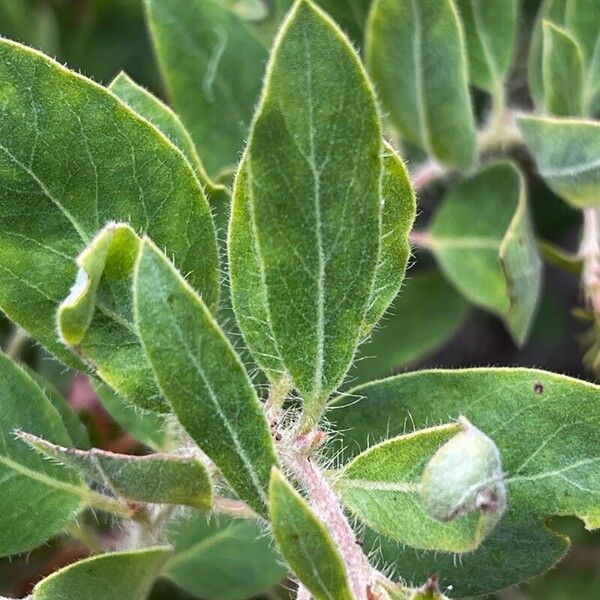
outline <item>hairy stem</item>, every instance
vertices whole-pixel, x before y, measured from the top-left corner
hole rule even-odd
[[[256,519],[260,517],[245,503],[242,501],[219,496],[215,496],[213,503],[213,512],[220,514],[224,514],[235,518]]]
[[[579,251],[579,257],[583,263],[582,276],[581,281],[586,303],[595,316],[600,317],[600,222],[598,209],[589,207],[583,209],[583,233]]]
[[[309,591],[300,583],[298,586],[296,594],[296,600],[311,600],[311,595]]]
[[[313,462],[307,457],[299,453],[289,453],[284,457],[287,464],[306,491],[312,508],[327,527],[334,540],[347,569],[349,581],[356,600],[367,600],[367,594],[372,585],[373,571],[360,547],[357,543],[355,534],[345,516],[335,493]]]
[[[6,356],[16,361],[20,358],[22,352],[29,338],[27,331],[16,325],[6,343],[5,352]]]
[[[412,230],[409,234],[409,240],[412,246],[425,249],[431,249],[433,244],[430,234],[428,232],[420,230]]]
[[[439,163],[433,160],[430,160],[417,168],[411,175],[411,182],[414,190],[419,191],[427,187],[447,174],[447,170]]]

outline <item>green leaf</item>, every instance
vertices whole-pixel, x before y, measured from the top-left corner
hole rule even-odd
[[[236,234],[236,222],[249,210],[256,239],[253,245],[250,228],[243,232],[247,241],[243,259],[230,254],[233,304],[242,329],[260,365],[266,348],[274,346],[304,399],[306,422],[317,420],[327,396],[339,385],[349,367],[359,339],[370,295],[379,252],[382,151],[381,132],[374,95],[356,54],[334,23],[308,0],[296,3],[280,32],[273,51],[262,98],[236,185],[230,241]],[[258,351],[252,339],[260,333],[257,329],[244,330],[249,318],[257,320],[266,340],[271,329],[273,340]],[[239,270],[245,266],[262,276],[243,280]]]
[[[543,22],[543,75],[545,106],[549,113],[559,116],[580,116],[584,113],[583,100],[584,87],[583,82],[583,58],[582,53],[575,39],[572,38],[568,32],[554,25],[548,21]]]
[[[208,519],[203,515],[195,515],[191,518],[178,520],[169,526],[168,537],[175,550],[175,554],[166,565],[165,574],[188,593],[197,597],[215,600],[244,600],[257,595],[275,585],[285,577],[287,571],[281,564],[281,559],[273,548],[271,537],[265,535],[264,528],[254,521],[246,519],[235,520],[221,516],[217,519]]]
[[[216,202],[222,201],[226,193],[226,189],[223,185],[214,183],[207,174],[191,137],[176,114],[166,105],[148,91],[134,82],[126,73],[122,72],[110,84],[109,89],[141,116],[145,118],[156,127],[180,149],[192,166],[209,198]]]
[[[520,172],[512,163],[501,161],[487,166],[452,189],[434,217],[430,233],[430,244],[442,270],[469,300],[501,316],[516,342],[522,345],[527,338],[537,306],[541,282],[541,261],[539,257],[527,206],[525,182]]]
[[[274,469],[271,477],[270,490],[270,510],[273,533],[277,544],[282,554],[299,580],[311,593],[316,600],[352,600],[353,596],[349,585],[347,573],[341,557],[330,534],[325,526],[314,513],[305,500],[299,495],[278,470]]]
[[[464,415],[470,422],[493,438],[502,456],[508,496],[508,509],[492,533],[474,552],[464,555],[458,564],[450,554],[441,553],[418,555],[382,538],[374,541],[377,546],[381,543],[384,560],[393,563],[398,573],[410,581],[424,580],[431,572],[438,572],[443,579],[454,586],[453,595],[459,597],[483,594],[521,582],[548,569],[562,557],[568,548],[568,540],[546,528],[546,518],[551,515],[576,515],[584,521],[589,529],[600,525],[600,473],[597,467],[597,449],[600,443],[600,387],[563,376],[530,369],[508,369],[431,370],[397,376],[350,390],[352,401],[341,397],[328,415],[333,428],[342,438],[349,456],[369,446],[369,440],[380,440],[403,433],[407,424],[417,429]],[[373,541],[367,539],[367,551]]]
[[[174,433],[172,424],[168,419],[168,415],[144,411],[129,403],[104,384],[92,378],[91,383],[102,405],[119,426],[143,444],[156,451],[165,451],[170,449],[173,444]]]
[[[455,0],[464,28],[469,68],[470,81],[476,86],[494,95],[502,93],[502,86],[513,61],[518,19],[518,0]]]
[[[70,600],[114,600],[118,598],[130,600],[146,600],[154,582],[158,577],[165,562],[171,553],[171,549],[164,547],[157,547],[139,550],[94,556],[75,563],[57,571],[36,585],[33,591],[32,600],[57,600],[62,598]]]
[[[538,240],[538,246],[542,255],[547,262],[552,265],[562,269],[575,275],[580,276],[583,268],[583,262],[581,257],[576,253],[571,253],[556,245],[546,240]]]
[[[91,446],[88,430],[80,419],[75,410],[71,407],[62,393],[40,374],[31,369],[26,368],[26,372],[40,388],[59,414],[67,431],[69,437],[75,447],[85,450],[90,448]]]
[[[544,106],[545,87],[544,76],[544,22],[548,21],[562,30],[573,39],[580,49],[583,67],[583,114],[587,116],[597,116],[600,109],[600,21],[595,0],[544,0],[539,13],[532,37],[528,67],[530,88],[536,104],[539,108]]]
[[[472,457],[468,461],[464,448],[460,448],[458,461],[455,450],[451,460],[436,458],[458,443],[464,433],[458,423],[423,430],[391,439],[369,448],[346,466],[341,473],[335,475],[335,485],[344,503],[356,517],[383,535],[412,547],[463,553],[475,549],[498,521],[503,510],[487,512],[476,507],[475,497],[481,490],[481,483],[489,477],[488,471]],[[474,469],[477,477],[463,483],[459,476],[471,475]],[[467,500],[471,501],[469,507],[465,506]],[[439,464],[433,467],[435,461]]]
[[[203,293],[209,305],[217,305],[219,291],[217,247],[208,203],[191,168],[180,152],[154,127],[134,113],[106,89],[68,70],[40,53],[3,39],[0,43],[0,237],[0,309],[66,363],[81,369],[83,364],[57,340],[55,314],[59,301],[67,296],[77,270],[75,260],[102,226],[112,220],[127,221],[135,229],[150,232],[157,243],[166,248],[182,271],[190,274],[190,282]],[[125,353],[111,336],[110,347]],[[110,328],[117,330],[120,325],[113,323]],[[201,246],[202,252],[189,250]]]
[[[267,59],[267,48],[240,16],[215,0],[146,0],[148,19],[160,68],[177,111],[192,137],[209,174],[214,177],[223,169],[236,164],[246,138],[254,107],[259,95],[264,66]]]
[[[102,486],[119,496],[137,502],[187,505],[203,510],[209,510],[212,505],[212,486],[210,476],[202,462],[197,458],[178,455],[156,454],[137,456],[117,454],[97,449],[86,451],[60,446],[28,433],[20,432],[19,437],[37,451],[73,469],[92,483]]]
[[[363,328],[363,335],[367,335],[384,314],[398,293],[404,279],[408,260],[411,251],[408,236],[416,217],[416,198],[405,165],[392,147],[385,142],[384,168],[382,186],[383,205],[382,212],[381,246],[370,301]]]
[[[462,30],[456,8],[452,0],[375,0],[370,13],[366,38],[366,59],[369,70],[376,84],[384,106],[389,112],[393,122],[408,141],[421,147],[445,164],[463,169],[470,167],[475,157],[475,124],[468,87],[467,60]]]
[[[466,301],[436,268],[423,271],[410,272],[404,287],[393,302],[386,317],[372,333],[370,339],[360,347],[354,367],[349,374],[358,384],[370,381],[378,377],[388,375],[394,370],[420,359],[436,349],[453,336],[466,316],[469,307]]]
[[[554,192],[575,207],[598,206],[600,202],[600,161],[598,157],[598,148],[600,148],[600,122],[571,118],[554,118],[530,116],[521,116],[517,121],[526,143],[536,162],[539,173]]]
[[[44,459],[15,437],[15,431],[26,430],[59,444],[69,445],[71,441],[59,414],[37,384],[19,367],[0,353],[0,480],[2,484],[2,509],[0,513],[0,527],[3,532],[0,542],[0,557],[27,551],[37,546],[66,527],[84,507],[87,490],[78,476]]]
[[[261,514],[266,514],[267,490],[271,466],[277,462],[272,438],[254,388],[240,360],[203,301],[177,272],[162,253],[147,238],[143,243],[135,274],[134,297],[136,318],[141,337],[159,384],[181,423],[192,438],[221,470],[239,496]]]
[[[57,315],[58,331],[64,343],[71,347],[95,368],[97,375],[133,405],[149,411],[168,412],[170,408],[156,385],[151,367],[146,357],[133,323],[132,302],[132,289],[133,270],[140,248],[141,241],[131,227],[125,224],[108,223],[97,235],[77,259],[78,275],[68,297],[60,304]]]
[[[279,353],[274,335],[267,294],[265,267],[258,244],[253,203],[251,199],[251,179],[248,172],[248,159],[243,159],[237,172],[234,187],[227,243],[231,299],[236,319],[245,342],[253,357],[265,373],[271,382],[275,382],[285,376],[285,368]]]

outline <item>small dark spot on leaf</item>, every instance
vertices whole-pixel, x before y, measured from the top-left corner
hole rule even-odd
[[[535,393],[539,395],[541,395],[544,391],[544,387],[541,383],[537,382],[539,383],[535,383],[533,388]]]

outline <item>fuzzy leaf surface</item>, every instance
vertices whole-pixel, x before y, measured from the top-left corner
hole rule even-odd
[[[527,206],[525,182],[520,172],[512,163],[498,162],[487,166],[452,189],[434,217],[430,232],[432,249],[444,273],[469,300],[501,316],[517,344],[523,344],[528,335],[539,297],[541,281],[541,260],[538,253]]]
[[[165,104],[155,96],[132,80],[126,73],[122,72],[110,84],[109,89],[137,113],[149,121],[180,149],[192,166],[210,199],[214,201],[220,201],[226,193],[224,186],[214,183],[208,176],[191,137],[178,116]]]
[[[32,369],[26,368],[28,374],[39,387],[60,415],[69,437],[75,447],[85,450],[91,447],[90,437],[87,429],[76,412],[69,404],[61,392],[51,383],[41,375]]]
[[[278,470],[274,470],[271,478],[270,489],[270,513],[274,536],[279,549],[295,574],[316,600],[352,600],[353,596],[349,585],[345,566],[332,538],[326,527],[315,514],[307,503],[284,478]]]
[[[591,529],[600,525],[600,473],[597,452],[600,442],[600,386],[535,369],[498,369],[432,370],[401,375],[362,386],[351,391],[352,401],[340,397],[329,414],[332,425],[342,436],[349,456],[368,447],[369,440],[378,440],[404,433],[406,428],[421,429],[462,415],[494,440],[501,454],[507,489],[507,511],[494,530],[473,553],[465,554],[457,564],[451,554],[437,553],[417,554],[385,539],[367,540],[367,544],[382,542],[384,560],[394,564],[403,577],[411,581],[424,580],[431,572],[438,572],[445,583],[454,586],[453,594],[458,597],[488,593],[521,582],[547,570],[564,555],[569,545],[568,539],[551,531],[545,524],[547,517],[554,515],[576,515]],[[413,526],[406,520],[407,530]]]
[[[60,444],[69,445],[71,441],[59,414],[37,384],[19,367],[0,353],[0,480],[2,484],[2,509],[0,513],[0,523],[3,533],[0,543],[0,555],[4,556],[27,551],[34,548],[66,527],[84,506],[85,487],[78,476],[44,459],[14,435],[17,430],[27,430]]]
[[[156,129],[133,112],[106,89],[68,70],[40,53],[10,41],[1,40],[0,49],[0,308],[57,356],[72,366],[82,368],[83,364],[58,341],[55,323],[56,307],[67,295],[77,273],[75,259],[91,241],[98,230],[111,220],[129,222],[135,230],[147,231],[170,254],[211,306],[217,302],[219,293],[218,260],[215,236],[207,200],[191,168],[180,152]],[[111,335],[109,345],[119,352],[126,352]],[[190,252],[191,247],[202,246],[203,252]],[[110,329],[119,329],[119,323],[110,323]]]
[[[571,118],[555,118],[531,116],[523,116],[518,119],[518,124],[529,150],[536,161],[539,173],[554,192],[575,207],[598,206],[600,202],[599,188],[600,184],[600,162],[598,151],[600,147],[600,123],[595,121]]]
[[[169,449],[173,441],[173,423],[169,420],[168,415],[152,412],[142,411],[122,398],[106,385],[95,379],[91,379],[91,384],[100,402],[116,423],[124,430],[147,447],[159,452],[163,452]]]
[[[246,138],[254,107],[259,96],[261,81],[268,54],[267,48],[241,16],[217,0],[146,0],[148,19],[157,58],[175,108],[192,137],[209,174],[214,177],[224,168],[230,168],[236,164]]]
[[[416,216],[416,197],[411,185],[407,170],[402,160],[391,146],[385,142],[384,151],[382,194],[383,203],[382,214],[381,247],[368,309],[363,328],[363,335],[367,334],[383,316],[398,293],[403,282],[410,253],[408,237]]]
[[[94,367],[97,375],[133,405],[149,411],[168,412],[170,408],[156,385],[151,367],[145,354],[133,322],[132,295],[133,270],[140,249],[141,241],[129,224],[108,223],[96,236],[77,259],[78,275],[68,297],[60,304],[57,314],[58,331],[64,343],[73,349]]]
[[[221,470],[239,496],[261,514],[266,514],[267,490],[271,466],[277,463],[273,441],[256,393],[242,363],[205,304],[167,259],[149,240],[144,240],[136,269],[134,291],[136,320],[143,344],[162,390],[181,423],[191,437]]]
[[[33,435],[24,432],[19,435],[23,441],[42,454],[53,459],[73,469],[90,482],[104,486],[117,495],[129,500],[139,502],[184,505],[203,510],[210,510],[212,503],[212,484],[207,469],[199,459],[185,456],[161,454],[138,456],[118,454],[96,449],[85,451],[60,446]]]
[[[114,600],[118,598],[130,600],[146,600],[155,580],[159,577],[162,568],[172,551],[167,547],[156,547],[140,550],[99,555],[82,560],[57,571],[37,584],[33,591],[31,600],[57,600],[61,599],[76,600]]]
[[[502,86],[512,62],[514,54],[518,19],[518,0],[456,0],[456,6],[459,12],[464,29],[468,59],[470,81],[476,86],[492,94],[502,93]]]
[[[423,499],[425,467],[435,454],[462,432],[459,424],[451,424],[427,429],[391,439],[376,445],[357,456],[335,477],[335,485],[345,506],[360,520],[387,537],[412,547],[462,553],[474,550],[491,530],[498,520],[476,508],[442,521],[432,515]]]
[[[273,51],[262,97],[238,178],[232,214],[243,211],[235,203],[249,203],[256,237],[257,255],[262,275],[246,285],[261,286],[259,291],[241,287],[237,267],[248,261],[232,261],[233,303],[244,333],[244,319],[235,296],[244,293],[249,301],[261,306],[256,318],[269,317],[268,324],[283,364],[304,399],[308,420],[316,420],[328,395],[339,385],[350,365],[360,335],[370,297],[379,252],[382,157],[381,129],[373,93],[356,53],[336,25],[310,1],[298,1],[282,27]],[[251,260],[252,249],[248,247],[245,252]]]
[[[543,0],[532,36],[528,68],[529,86],[537,107],[544,107],[545,86],[544,81],[544,20],[560,28],[574,40],[580,49],[582,55],[583,71],[583,115],[596,118],[600,113],[600,17],[595,0]]]
[[[546,109],[550,114],[558,116],[584,116],[584,83],[583,60],[582,52],[576,40],[566,31],[548,21],[543,22],[543,58],[542,67],[544,90],[544,100]]]
[[[383,104],[394,124],[408,141],[421,147],[445,164],[465,169],[471,166],[475,157],[475,124],[468,87],[468,70],[464,38],[456,8],[452,0],[375,0],[370,13],[366,38],[366,60],[369,71],[375,82]]]
[[[188,519],[182,519],[169,526],[168,537],[176,552],[166,565],[165,574],[180,587],[196,597],[218,600],[245,600],[262,592],[275,585],[285,577],[287,569],[281,565],[281,558],[274,549],[272,540],[258,523],[248,519],[231,519],[221,516],[217,519],[207,519],[205,515],[195,515]]]

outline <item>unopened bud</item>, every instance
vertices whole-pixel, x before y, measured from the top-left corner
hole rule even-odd
[[[440,448],[430,460],[424,471],[421,486],[421,495],[424,506],[430,515],[440,521],[448,521],[478,510],[486,518],[487,524],[485,529],[489,531],[501,517],[506,507],[506,491],[499,450],[491,439],[462,417],[458,420],[464,428]]]

